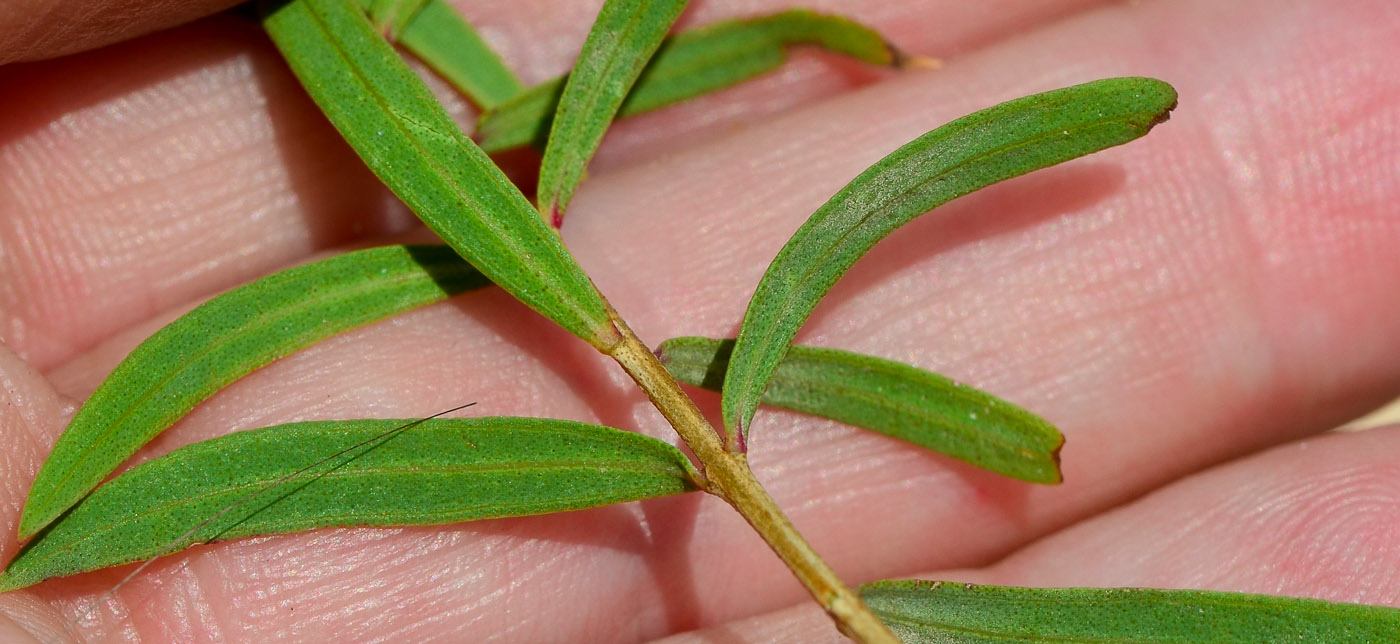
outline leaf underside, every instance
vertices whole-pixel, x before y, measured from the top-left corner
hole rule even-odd
[[[1186,590],[1071,588],[1023,588],[920,581],[880,581],[860,587],[860,594],[873,611],[907,644],[1293,644],[1297,643],[1372,644],[1394,641],[1400,630],[1400,610],[1393,608],[1249,594]]]
[[[187,446],[136,467],[100,487],[25,546],[0,577],[0,593],[62,576],[155,557],[196,544],[256,535],[289,533],[324,527],[427,525],[568,511],[691,491],[696,474],[686,457],[668,443],[612,428],[560,420],[498,417],[468,419],[324,421],[292,424],[241,432]]]
[[[878,32],[846,18],[797,9],[757,18],[728,20],[674,34],[664,40],[622,103],[617,116],[623,117],[653,110],[740,83],[774,69],[785,63],[788,46],[813,45],[875,65],[893,65],[897,56]],[[566,77],[561,77],[530,87],[481,116],[474,135],[485,152],[497,152],[528,145],[543,148]]]
[[[38,473],[23,511],[19,533],[27,539],[83,496],[145,444],[217,390],[264,365],[329,336],[488,284],[484,277],[444,246],[393,246],[352,252],[283,271],[216,296],[152,335],[129,354],[98,387],[72,419]]]
[[[722,413],[732,449],[743,449],[757,403],[797,331],[837,279],[882,238],[914,218],[947,201],[1010,178],[1136,139],[1164,120],[1177,101],[1173,87],[1161,81],[1144,78],[1114,78],[1018,98],[956,120],[914,140],[870,167],[819,208],[785,245],[761,278],[742,322],[723,387]]]
[[[1046,484],[1061,482],[1058,453],[1064,437],[1048,422],[1015,405],[942,376],[901,363],[845,351],[794,345],[782,360],[762,398],[762,403],[832,419],[898,438],[1012,478]],[[667,339],[657,351],[665,367],[680,381],[718,391],[721,387],[734,341],[695,337]]]

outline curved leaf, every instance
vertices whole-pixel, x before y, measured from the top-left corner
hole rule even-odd
[[[762,403],[828,418],[898,438],[1016,479],[1046,484],[1061,482],[1058,453],[1064,439],[1058,430],[1038,416],[992,395],[913,366],[847,351],[793,345],[778,367],[763,397]],[[684,336],[664,341],[657,351],[664,365],[679,381],[720,391],[734,341]]]
[[[73,504],[141,447],[217,390],[262,366],[323,338],[490,283],[449,249],[442,246],[394,246],[352,252],[276,273],[215,297],[153,334],[133,351],[112,371],[74,416],[39,471],[24,508],[19,529],[21,538],[29,537]]]
[[[620,340],[609,318],[607,305],[552,229],[542,222],[529,202],[479,148],[472,143],[350,0],[295,0],[265,4],[264,26],[312,98],[371,169],[438,235],[486,276],[521,301],[604,352]]]
[[[488,111],[525,90],[518,78],[453,6],[445,0],[428,0],[397,32],[396,41],[483,109]]]
[[[557,227],[587,166],[624,99],[678,16],[687,4],[687,0],[607,0],[602,7],[584,43],[576,63],[562,92],[541,165],[538,189],[539,210]]]
[[[236,433],[182,448],[136,467],[103,485],[25,546],[0,577],[0,592],[23,587],[51,578],[156,557],[196,544],[256,535],[287,533],[332,526],[432,525],[480,519],[560,512],[691,491],[696,474],[686,457],[665,442],[620,430],[570,421],[517,418],[411,420],[365,420],[298,423]]]
[[[811,44],[876,65],[893,65],[903,60],[876,31],[843,17],[795,9],[757,18],[728,20],[674,34],[663,42],[622,103],[617,116],[629,116],[676,103],[742,82],[778,67],[786,60],[786,47]],[[566,77],[560,77],[525,89],[509,100],[481,115],[474,135],[485,152],[496,152],[527,145],[543,145]]]
[[[1182,590],[1072,588],[1022,588],[921,581],[878,581],[860,588],[860,594],[873,611],[907,644],[1277,644],[1309,642],[1335,644],[1371,644],[1394,641],[1400,630],[1400,610],[1392,608],[1240,593]]]
[[[1164,120],[1177,101],[1174,89],[1160,80],[1116,77],[1012,100],[956,120],[912,141],[870,167],[819,208],[783,247],[761,279],[746,311],[723,388],[722,410],[732,449],[742,449],[758,400],[795,334],[835,281],[881,238],[928,210],[990,184],[1136,139]]]

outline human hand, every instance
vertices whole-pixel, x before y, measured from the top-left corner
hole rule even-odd
[[[1171,121],[1139,142],[964,197],[894,234],[841,281],[798,339],[909,361],[992,391],[1043,415],[1065,430],[1065,485],[1042,488],[1009,481],[864,431],[789,413],[761,411],[751,435],[754,468],[796,524],[850,583],[906,575],[1000,584],[1198,587],[1398,605],[1396,520],[1400,437],[1392,430],[1309,438],[1394,395],[1400,386],[1400,303],[1392,296],[1400,265],[1400,168],[1399,17],[1388,3],[1153,2],[1098,7],[1086,2],[988,3],[916,2],[869,4],[833,1],[820,7],[865,19],[908,50],[949,58],[944,70],[887,77],[812,54],[754,84],[618,125],[571,208],[563,235],[586,269],[644,340],[733,333],[756,279],[790,232],[837,188],[892,148],[954,117],[1011,97],[1108,75],[1151,75],[1174,83],[1183,98]],[[6,403],[0,410],[5,535],[0,555],[8,561],[27,484],[73,408],[138,341],[202,298],[284,266],[347,247],[427,238],[325,124],[253,25],[223,15],[91,53],[0,70],[11,104],[0,124],[0,245]],[[129,568],[62,579],[0,597],[0,608],[14,619],[85,641],[642,641],[702,628],[678,642],[835,641],[835,630],[737,515],[714,499],[693,495],[570,514],[429,528],[336,530],[204,546],[165,559],[87,611]],[[615,367],[499,291],[485,290],[328,340],[235,383],[158,439],[143,456],[224,433],[299,419],[424,416],[475,399],[477,414],[570,417],[671,437],[670,431]],[[464,8],[530,83],[564,70],[581,41],[593,8],[519,1]],[[696,4],[691,22],[777,7],[720,0]],[[713,417],[716,396],[695,394]]]

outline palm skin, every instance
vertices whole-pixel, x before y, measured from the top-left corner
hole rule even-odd
[[[641,337],[652,344],[676,335],[731,335],[762,269],[801,220],[861,169],[904,142],[958,115],[1019,95],[1112,75],[1150,75],[1174,83],[1183,99],[1172,120],[1139,142],[965,197],[893,234],[839,284],[798,340],[902,359],[992,391],[1048,417],[1066,432],[1064,486],[1025,486],[863,431],[794,414],[762,411],[751,436],[754,469],[800,528],[849,582],[910,575],[1002,584],[1188,587],[1275,593],[1400,606],[1400,474],[1396,431],[1317,435],[1400,392],[1400,211],[1400,51],[1400,11],[1387,2],[1210,2],[879,3],[831,1],[818,7],[863,18],[907,49],[948,58],[942,71],[887,76],[812,54],[755,84],[621,124],[602,150],[562,229],[571,250]],[[13,555],[19,508],[41,460],[75,406],[139,339],[205,297],[263,274],[345,248],[427,238],[322,121],[256,28],[238,17],[219,16],[81,55],[0,68],[10,105],[0,123],[0,310],[4,313],[0,442],[4,560]],[[738,516],[718,501],[693,495],[579,513],[433,528],[337,530],[205,546],[160,561],[92,610],[82,610],[130,569],[96,572],[0,596],[1,624],[83,641],[577,641],[836,642],[836,632]],[[158,439],[142,457],[232,431],[299,419],[422,416],[475,399],[474,414],[571,417],[670,437],[669,430],[613,365],[500,292],[488,289],[326,341],[234,384]],[[462,6],[530,82],[563,71],[581,41],[591,8],[518,1]],[[718,0],[693,6],[689,23],[779,8],[779,4]],[[0,61],[63,50],[36,35],[33,45],[0,42]],[[161,23],[147,12],[132,19],[131,34]],[[714,418],[716,396],[701,392],[695,397]],[[87,33],[76,11],[69,43]]]

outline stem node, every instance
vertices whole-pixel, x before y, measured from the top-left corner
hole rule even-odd
[[[724,441],[654,354],[615,313],[610,311],[622,339],[609,353],[639,386],[687,444],[700,462],[699,467],[706,479],[703,489],[721,498],[735,508],[784,562],[813,597],[823,606],[843,634],[862,644],[899,644],[899,640],[869,609],[857,594],[844,584],[826,562],[821,559],[778,507],[752,473],[744,453],[726,450]]]

